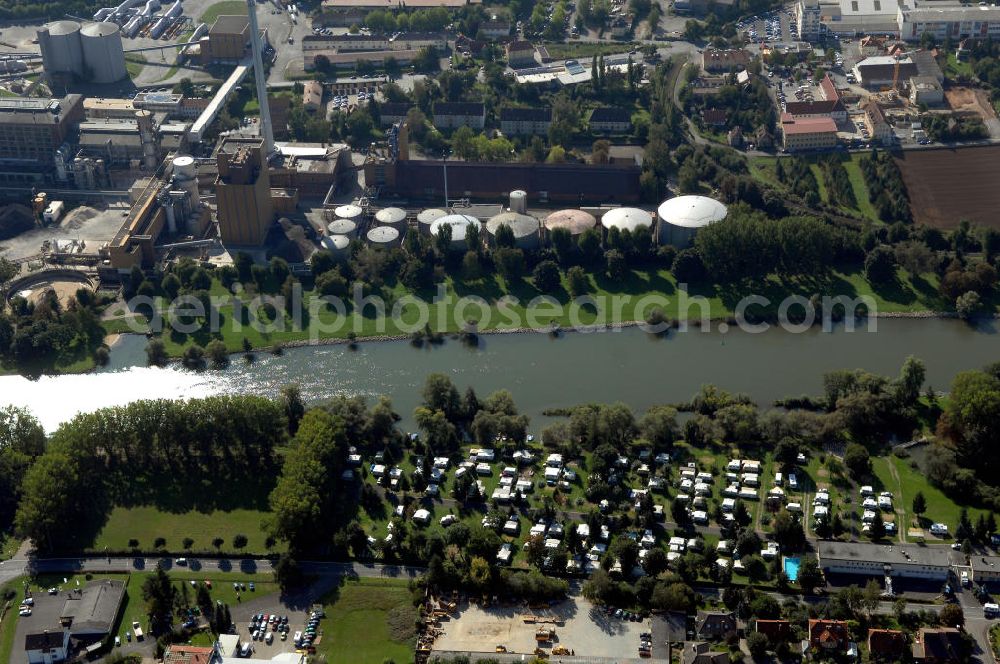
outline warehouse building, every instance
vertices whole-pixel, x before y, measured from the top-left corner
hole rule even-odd
[[[917,65],[910,56],[873,56],[860,61],[853,67],[853,72],[859,84],[866,88],[874,90],[891,87],[896,83],[906,81],[919,74]]]
[[[951,551],[946,547],[940,547],[919,545],[879,544],[860,542],[820,541],[818,545],[819,563],[825,574],[839,574],[882,577],[888,575],[894,577],[946,581],[952,564]]]
[[[119,580],[103,579],[88,582],[83,588],[71,591],[60,615],[60,622],[64,625],[68,625],[70,636],[75,639],[86,640],[97,640],[109,634],[113,630],[125,596],[125,583]]]
[[[249,18],[245,15],[222,15],[218,17],[208,32],[207,36],[200,41],[202,64],[208,64],[215,63],[236,64],[242,61],[251,54]],[[265,46],[268,47],[268,38],[266,29],[261,29],[261,38]]]

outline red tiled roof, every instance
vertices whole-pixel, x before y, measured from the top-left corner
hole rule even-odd
[[[829,102],[835,101],[840,99],[840,96],[833,81],[827,72],[820,83],[820,87],[823,93],[825,99]]]
[[[812,133],[826,133],[831,132],[835,133],[837,129],[835,122],[830,118],[825,117],[817,118],[805,118],[793,119],[786,121],[783,115],[781,129],[787,135],[794,135]]]
[[[180,645],[171,645],[164,655],[163,664],[210,664],[214,651],[212,647],[200,647]]]

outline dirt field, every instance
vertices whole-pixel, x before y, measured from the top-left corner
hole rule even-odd
[[[944,91],[948,105],[954,111],[978,114],[984,121],[996,119],[996,114],[984,91],[961,87],[953,87]]]
[[[909,194],[912,209],[916,222],[944,229],[955,229],[963,219],[994,228],[1000,228],[1000,219],[995,214],[1000,205],[1000,189],[996,185],[996,173],[1000,172],[1000,145],[954,149],[904,151],[897,159]]]
[[[61,304],[65,307],[71,298],[76,295],[77,290],[88,286],[83,281],[63,280],[44,280],[32,285],[30,289],[27,289],[18,293],[30,301],[37,304],[48,290],[53,290],[56,294]]]
[[[651,631],[649,621],[631,622],[607,616],[582,597],[565,601],[543,613],[554,621],[541,626],[555,629],[556,636],[549,645],[561,645],[574,651],[577,656],[604,657],[636,657],[641,633]],[[523,616],[530,611],[522,607],[493,607],[485,610],[477,606],[467,606],[454,619],[442,623],[445,633],[436,640],[433,649],[443,651],[493,652],[496,645],[504,645],[509,652],[531,654],[536,647],[535,632],[539,625],[524,623]]]

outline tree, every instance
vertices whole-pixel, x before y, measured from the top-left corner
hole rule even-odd
[[[149,620],[150,632],[154,635],[158,635],[170,630],[170,618],[175,602],[177,591],[171,580],[162,567],[158,565],[156,571],[145,580],[142,587],[142,596],[146,604],[146,614]]]
[[[964,613],[960,604],[954,603],[950,603],[941,608],[939,615],[940,623],[945,626],[952,627],[960,627],[964,626]]]
[[[926,512],[927,507],[926,500],[922,492],[918,491],[913,497],[912,508],[913,513],[920,517]]]
[[[503,247],[494,251],[493,255],[497,270],[507,283],[519,280],[523,276],[525,269],[525,260],[523,251],[519,249],[507,247]]]
[[[980,311],[982,307],[982,301],[980,295],[974,291],[968,291],[957,298],[955,306],[957,314],[964,320],[969,320],[975,317]]]
[[[866,257],[864,263],[865,276],[871,284],[878,286],[885,285],[895,280],[896,260],[895,255],[892,250],[882,244],[874,248]]]
[[[148,366],[165,366],[169,360],[163,340],[156,338],[150,340],[146,349]]]
[[[872,616],[878,608],[881,600],[882,589],[878,581],[874,579],[870,579],[863,590],[862,597],[862,604],[870,620]]]
[[[248,543],[248,539],[246,535],[242,534],[236,534],[233,538],[232,544],[235,549],[241,549],[246,547]]]
[[[298,429],[299,423],[304,415],[306,410],[302,397],[300,386],[296,383],[291,383],[281,388],[281,398],[288,424],[288,433],[294,436]]]
[[[568,269],[566,274],[569,293],[574,297],[579,297],[585,294],[589,291],[589,278],[583,268],[579,266],[573,266]]]
[[[822,574],[815,558],[807,557],[801,561],[797,577],[797,581],[804,594],[811,594],[818,587],[823,584]]]
[[[210,342],[206,347],[206,352],[209,359],[215,368],[225,368],[229,363],[229,355],[225,343],[217,339]]]
[[[747,646],[750,653],[755,661],[762,661],[766,655],[769,644],[767,636],[760,632],[756,631],[749,634],[747,638]]]
[[[869,536],[872,541],[878,541],[885,537],[885,526],[881,511],[876,511],[875,515],[870,525]]]
[[[194,543],[193,539],[189,537],[185,537],[182,541],[182,545],[185,550],[190,550]]]
[[[628,273],[628,265],[623,253],[615,249],[606,252],[606,260],[607,264],[606,269],[608,276],[612,279],[620,282],[624,280]]]
[[[869,475],[871,470],[871,462],[868,450],[862,445],[855,443],[851,443],[846,447],[844,458],[844,464],[849,469],[856,479],[860,479]]]
[[[549,260],[539,261],[533,272],[533,278],[536,288],[543,293],[552,293],[559,289],[561,282],[558,266],[554,261]]]
[[[775,539],[783,549],[790,551],[799,551],[804,547],[806,540],[805,532],[798,518],[793,515],[786,510],[781,510],[775,517],[772,525]]]

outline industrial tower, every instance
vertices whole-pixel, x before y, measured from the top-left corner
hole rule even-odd
[[[273,154],[275,150],[272,126],[268,101],[264,68],[263,67],[262,47],[256,14],[256,0],[247,0],[248,15],[255,79],[260,110],[260,126],[261,136],[264,142],[265,163]]]

